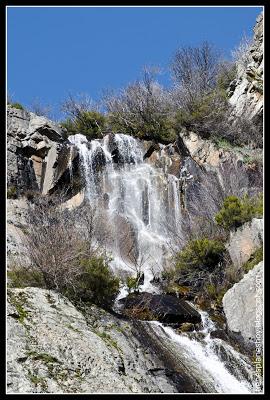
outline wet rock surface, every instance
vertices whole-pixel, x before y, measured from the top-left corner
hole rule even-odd
[[[167,324],[180,324],[185,322],[189,322],[195,324],[201,322],[201,318],[199,313],[185,301],[169,295],[160,295],[143,292],[145,293],[132,294],[125,298],[120,300],[123,305],[122,313],[135,314],[140,320],[140,316],[148,316],[149,314],[150,319],[154,319]]]

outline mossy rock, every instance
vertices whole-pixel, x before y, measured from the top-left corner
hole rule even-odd
[[[194,331],[195,327],[194,324],[190,323],[186,322],[188,323],[185,323],[181,324],[179,328],[178,329],[178,330],[180,333],[185,332],[190,332]]]

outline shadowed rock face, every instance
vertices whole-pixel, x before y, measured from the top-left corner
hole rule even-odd
[[[199,313],[185,301],[169,295],[158,295],[144,292],[139,294],[133,294],[124,299],[120,300],[124,307],[123,312],[130,314],[130,310],[138,314],[138,318],[140,319],[140,313],[144,313],[147,312],[151,317],[151,315],[156,319],[161,322],[169,324],[182,324],[180,323],[188,322],[196,324],[201,322],[201,317]]]

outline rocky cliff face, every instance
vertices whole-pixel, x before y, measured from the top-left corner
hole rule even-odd
[[[262,124],[263,108],[263,71],[264,66],[263,53],[263,12],[258,16],[254,30],[254,37],[252,45],[249,51],[250,61],[246,69],[239,63],[237,70],[237,77],[231,84],[229,90],[230,102],[233,107],[232,117],[239,116],[246,116],[248,119],[253,120],[257,124]]]
[[[14,186],[18,193],[28,190],[37,190],[45,194],[51,191],[67,169],[76,156],[76,152],[70,153],[69,148],[64,139],[64,130],[58,125],[44,117],[39,117],[32,113],[7,106],[7,183],[9,188]]]

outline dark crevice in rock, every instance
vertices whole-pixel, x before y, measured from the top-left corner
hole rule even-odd
[[[153,369],[153,372],[150,371],[150,373],[157,376],[163,375],[163,373],[176,388],[179,393],[201,393],[206,391],[185,371],[185,369],[175,357],[171,350],[167,349],[159,336],[154,331],[147,329],[147,325],[139,321],[134,321],[133,324],[132,333],[146,350],[153,354],[159,362],[161,367],[157,369]]]
[[[176,148],[180,156],[185,157],[190,157],[190,153],[184,142],[183,138],[179,135],[178,136],[176,142]]]
[[[152,155],[154,151],[158,151],[160,148],[158,143],[153,143],[155,144],[151,144],[149,148],[146,152],[143,157],[143,161],[144,160],[148,158]]]

